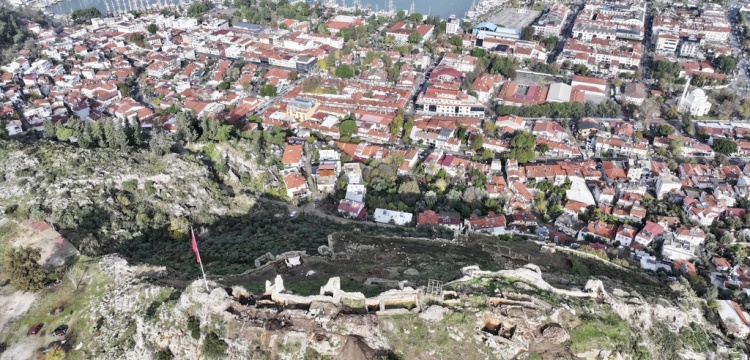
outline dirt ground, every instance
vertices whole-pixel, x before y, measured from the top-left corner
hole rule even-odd
[[[35,300],[36,296],[32,293],[26,293],[18,291],[10,295],[0,296],[0,331],[4,332],[9,324],[15,319],[27,312]],[[20,342],[0,354],[0,360],[15,360],[28,359],[32,358],[35,350],[44,345],[42,334],[37,338],[31,338],[27,341]],[[28,329],[22,329],[18,331],[23,331]],[[47,329],[42,329],[43,332]]]
[[[5,329],[9,322],[26,312],[35,300],[35,294],[18,291],[10,295],[0,296],[0,329]]]
[[[56,231],[43,221],[33,221],[29,220],[19,224],[19,232],[16,237],[12,242],[12,246],[23,247],[33,246],[41,249],[41,261],[44,267],[48,269],[56,268],[65,264],[65,259],[71,256],[78,255],[78,251],[69,241],[65,239]]]
[[[0,355],[0,360],[18,360],[35,358],[35,353],[38,349],[55,340],[50,334],[50,324],[45,324],[40,333],[34,336],[27,336],[28,328],[24,327],[18,328],[16,333],[10,333],[13,321],[27,313],[31,307],[37,300],[36,294],[17,291],[11,294],[0,296],[0,333],[6,338],[13,338],[24,339],[21,341],[17,341]],[[20,247],[26,247],[30,246],[37,247],[41,250],[41,264],[48,270],[64,265],[67,258],[79,254],[72,244],[65,239],[56,231],[43,221],[26,221],[17,225],[17,232],[10,241],[11,246]]]

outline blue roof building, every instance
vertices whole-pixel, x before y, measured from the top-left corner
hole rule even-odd
[[[488,37],[505,39],[520,40],[521,36],[521,29],[516,29],[499,27],[491,22],[483,22],[475,26],[472,31],[472,35],[480,39]]]

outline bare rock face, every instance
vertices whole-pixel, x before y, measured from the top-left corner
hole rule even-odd
[[[559,344],[564,342],[570,339],[570,335],[559,325],[555,324],[551,324],[546,326],[542,332],[542,336],[543,336],[545,340],[555,343]]]
[[[434,322],[439,322],[443,320],[444,316],[449,310],[441,306],[431,305],[422,312],[419,316],[423,319],[427,321]]]
[[[629,296],[629,293],[626,292],[618,288],[614,288],[612,292],[612,295],[623,298]]]
[[[417,276],[419,275],[419,271],[413,268],[410,268],[404,271],[404,275],[411,276]]]

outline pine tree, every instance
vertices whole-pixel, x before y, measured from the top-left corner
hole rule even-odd
[[[136,146],[142,146],[144,142],[143,137],[143,133],[141,124],[139,119],[136,118],[132,128],[132,134],[133,144]]]
[[[117,142],[115,132],[115,126],[114,122],[110,119],[106,119],[102,121],[103,138],[105,143],[107,147],[112,148],[117,148]]]
[[[198,139],[198,133],[196,130],[196,124],[197,120],[195,116],[192,112],[184,112],[177,115],[177,135],[178,139],[184,141],[188,142],[192,142]]]
[[[43,126],[43,136],[46,138],[54,140],[56,139],[56,129],[54,124],[52,124],[51,120],[48,119],[44,121]]]
[[[159,157],[163,156],[170,151],[171,148],[174,143],[174,141],[168,137],[168,135],[164,132],[156,129],[152,132],[149,144],[149,148],[151,153],[156,156]]]
[[[95,122],[90,125],[90,134],[92,141],[92,143],[101,148],[106,147],[106,143],[102,126],[102,122]]]
[[[123,122],[122,129],[127,143],[132,145],[134,143],[133,138],[133,130],[129,119],[126,118]]]
[[[2,119],[1,121],[0,119],[0,139],[8,139],[9,137],[9,133],[7,129],[8,122],[6,120]]]
[[[82,130],[80,135],[76,135],[78,142],[79,148],[90,148],[94,142],[92,138],[91,127],[92,127],[89,122],[83,122],[83,125],[81,126]]]
[[[115,146],[112,148],[123,150],[128,148],[129,144],[129,140],[124,126],[120,126],[119,124],[115,123],[113,124],[114,132],[114,141]]]

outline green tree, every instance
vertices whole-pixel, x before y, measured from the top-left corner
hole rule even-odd
[[[504,156],[507,158],[514,159],[521,163],[526,163],[534,159],[535,136],[527,132],[517,132],[511,140],[511,151]]]
[[[449,38],[448,43],[457,47],[461,48],[463,44],[463,40],[461,36],[457,35],[453,35]]]
[[[39,262],[41,259],[41,253],[39,248],[27,247],[23,247],[17,248],[11,247],[5,253],[3,268],[11,283],[15,288],[24,291],[36,291],[43,288],[46,278],[46,274]]]
[[[549,144],[543,143],[536,146],[536,151],[543,155],[545,155],[550,149],[548,145]]]
[[[105,142],[107,147],[114,149],[125,149],[128,145],[128,137],[123,127],[118,125],[115,120],[109,119],[105,119],[102,123],[103,130]]]
[[[151,23],[147,28],[147,31],[151,34],[153,35],[154,34],[158,31],[158,27],[155,23]]]
[[[679,116],[679,112],[676,106],[671,106],[668,110],[664,115],[664,118],[668,120],[673,120],[678,118]]]
[[[66,141],[70,139],[74,134],[74,130],[70,128],[62,126],[58,126],[57,128],[56,126],[56,138],[61,141]]]
[[[672,156],[676,157],[681,155],[682,153],[682,149],[684,144],[684,140],[682,136],[677,136],[676,138],[671,140],[668,145],[667,149]]]
[[[349,138],[356,131],[357,127],[355,120],[351,119],[346,119],[339,124],[339,131],[340,135],[343,139],[345,137]]]
[[[750,118],[750,98],[743,98],[740,102],[739,109],[738,107],[738,112],[742,118]]]
[[[90,124],[90,129],[91,139],[94,144],[99,147],[106,147],[106,143],[102,122],[95,122]]]
[[[421,196],[419,185],[414,179],[402,182],[398,189],[398,193],[401,200],[406,204],[410,206],[414,206],[416,202]],[[397,163],[393,165],[398,166]]]
[[[277,95],[277,91],[276,87],[270,84],[265,84],[260,90],[260,95],[263,96],[274,97]]]
[[[7,120],[3,119],[0,119],[0,139],[8,139],[9,137],[9,133],[7,128],[8,124]]]
[[[404,130],[402,136],[402,140],[406,143],[410,143],[411,141],[411,134],[414,124],[413,118],[411,116],[407,117],[403,127]]]
[[[716,68],[717,72],[724,74],[730,74],[736,69],[737,59],[732,56],[724,55],[719,55],[714,61]]]
[[[713,145],[713,150],[717,153],[726,155],[730,155],[736,153],[738,149],[737,143],[731,140],[723,139],[715,139]]]
[[[410,20],[415,23],[421,23],[423,19],[423,15],[415,12],[416,13],[411,13],[409,16],[409,20]]]
[[[471,148],[473,151],[477,151],[483,147],[483,139],[481,136],[475,135],[473,139],[471,141]]]
[[[390,133],[393,138],[396,138],[401,132],[404,118],[403,117],[403,109],[399,109],[390,126]]]
[[[117,87],[122,97],[130,97],[131,95],[131,85],[129,82],[125,81],[118,84]]]
[[[190,6],[187,11],[188,16],[193,17],[198,17],[202,16],[209,10],[209,6],[208,3],[199,1],[200,2],[193,2]]]
[[[45,138],[52,139],[52,140],[56,139],[56,128],[54,124],[48,119],[46,119],[43,123],[43,135]]]
[[[521,40],[529,41],[533,40],[534,32],[534,31],[533,27],[529,26],[522,28],[521,35]]]
[[[415,32],[410,33],[407,38],[407,42],[411,44],[417,44],[421,43],[423,39],[422,35],[418,32],[415,31]]]
[[[152,154],[158,157],[160,157],[168,153],[174,143],[165,132],[158,129],[154,129],[151,134],[151,137],[149,143],[149,149]]]
[[[131,128],[133,145],[138,146],[140,146],[144,143],[142,126],[140,122],[137,118],[133,123]]]
[[[482,155],[483,160],[488,161],[490,161],[494,159],[494,153],[492,150],[488,149],[484,149]]]
[[[674,133],[675,132],[675,128],[670,125],[662,125],[657,128],[656,133],[659,136],[666,137]]]
[[[189,111],[190,112],[183,112],[177,115],[176,128],[177,126],[177,139],[183,141],[188,142],[192,142],[198,139],[199,135],[197,130],[198,126],[198,122],[197,118],[194,113]]]
[[[141,33],[132,33],[129,38],[129,41],[139,47],[144,48],[146,47],[145,38],[145,36]]]
[[[346,79],[353,78],[355,74],[354,72],[354,68],[347,64],[341,64],[336,68],[335,73],[337,77]]]
[[[77,24],[90,24],[92,19],[101,17],[101,12],[95,7],[89,7],[91,8],[86,8],[73,11],[70,15],[72,21]]]

